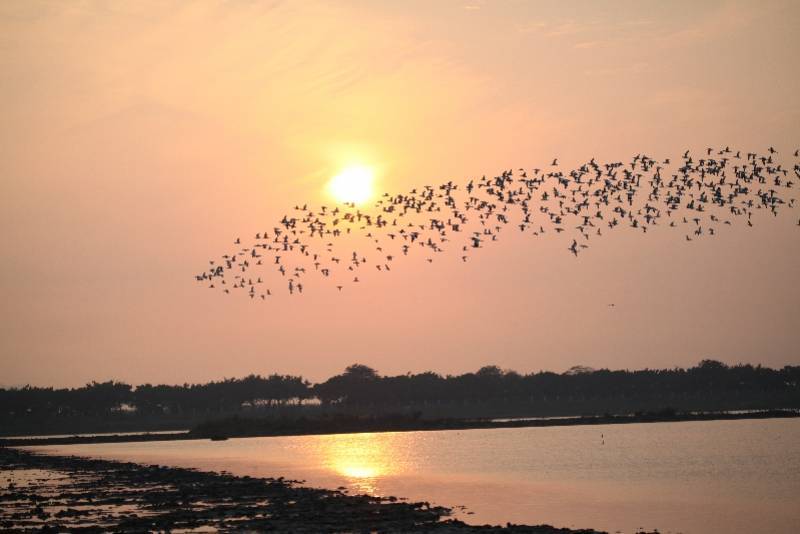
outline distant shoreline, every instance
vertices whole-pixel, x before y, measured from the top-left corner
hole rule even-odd
[[[429,420],[406,417],[353,418],[342,420],[311,420],[277,421],[266,419],[234,417],[205,423],[188,432],[170,432],[131,434],[115,434],[92,436],[84,436],[21,438],[0,438],[0,447],[9,447],[165,441],[206,439],[223,440],[231,438],[292,436],[381,432],[397,432],[517,428],[649,423],[786,418],[800,418],[800,410],[779,409],[738,413],[724,412],[700,412],[680,413],[658,412],[630,415],[583,416],[560,418],[496,420],[480,419],[439,419]]]

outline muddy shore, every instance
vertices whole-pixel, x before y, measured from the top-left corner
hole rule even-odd
[[[125,434],[86,436],[19,438],[0,438],[0,447],[158,441],[202,439],[223,439],[239,437],[259,437],[372,432],[391,432],[482,429],[493,428],[511,428],[646,423],[782,418],[800,417],[800,411],[775,409],[749,412],[680,412],[676,413],[654,412],[626,415],[583,416],[560,418],[497,420],[477,419],[421,419],[403,416],[275,419],[235,416],[203,423],[189,432]]]
[[[0,447],[0,530],[21,532],[83,532],[218,531],[327,532],[432,532],[450,533],[473,532],[488,533],[497,532],[543,534],[600,534],[593,530],[570,530],[543,525],[535,526],[508,525],[504,527],[471,525],[449,518],[453,509],[422,502],[407,502],[402,499],[348,494],[340,489],[330,490],[303,487],[299,481],[245,477],[186,469],[84,458],[40,454]]]

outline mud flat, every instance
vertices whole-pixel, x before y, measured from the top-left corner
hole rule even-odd
[[[800,418],[800,409],[778,409],[735,412],[678,412],[668,409],[663,411],[616,415],[502,419],[422,419],[414,415],[393,414],[374,416],[335,415],[313,418],[268,418],[233,416],[204,422],[189,431],[174,432],[105,434],[83,436],[77,435],[0,438],[0,447],[163,441],[202,439],[225,439],[239,437],[259,437],[377,432],[425,431],[567,426],[676,422],[785,418]]]
[[[23,532],[77,532],[211,531],[334,532],[498,532],[544,534],[599,534],[593,530],[571,530],[544,525],[536,526],[509,525],[505,526],[472,525],[450,518],[453,509],[422,502],[406,502],[402,499],[348,494],[343,491],[303,487],[301,481],[266,478],[237,477],[230,474],[66,456],[47,455],[0,447],[0,530]]]

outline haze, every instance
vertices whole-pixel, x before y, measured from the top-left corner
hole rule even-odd
[[[79,385],[91,380],[180,383],[279,371],[322,380],[358,360],[388,375],[427,370],[456,374],[490,364],[521,371],[564,370],[576,364],[615,368],[688,366],[704,358],[779,366],[800,363],[800,232],[796,210],[774,219],[764,215],[750,228],[735,225],[699,242],[685,243],[680,232],[613,232],[575,259],[560,240],[504,239],[463,265],[456,256],[434,263],[398,262],[392,272],[344,293],[319,283],[301,296],[282,295],[265,304],[226,296],[196,284],[192,275],[234,243],[270,227],[296,204],[331,204],[325,184],[348,164],[374,167],[377,190],[390,192],[525,167],[543,167],[555,157],[567,167],[589,159],[629,161],[637,152],[664,159],[711,146],[763,151],[773,145],[787,164],[800,144],[799,4],[795,2],[593,2],[564,4],[560,2],[275,2],[74,2],[7,1],[0,4],[0,247],[0,385]]]

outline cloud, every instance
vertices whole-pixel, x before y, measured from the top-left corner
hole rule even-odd
[[[591,49],[596,48],[608,43],[608,41],[593,40],[595,41],[586,41],[575,44],[572,48],[581,49]]]

